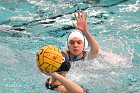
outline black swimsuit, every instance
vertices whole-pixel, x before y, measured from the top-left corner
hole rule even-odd
[[[67,71],[69,71],[71,67],[71,62],[70,64],[69,58],[65,52],[62,52],[63,57],[63,61],[61,66],[60,67],[56,72]]]
[[[50,79],[51,78],[48,78],[45,85],[47,89],[49,89],[53,90],[59,86],[60,85],[52,85],[49,83]]]
[[[60,67],[56,72],[66,71],[70,71],[69,70],[71,66],[71,64],[67,55],[63,52],[62,53],[62,54],[64,58],[63,57],[63,62],[61,66]],[[50,79],[51,78],[47,79],[46,84],[45,85],[47,89],[55,90],[54,89],[59,87],[57,86],[60,86],[62,84],[58,85],[52,85],[49,83]]]

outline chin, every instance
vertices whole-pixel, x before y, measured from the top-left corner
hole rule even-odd
[[[76,56],[80,54],[79,52],[74,52],[73,54]]]

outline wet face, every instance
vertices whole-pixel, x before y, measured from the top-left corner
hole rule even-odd
[[[69,40],[68,44],[68,48],[71,53],[77,56],[78,55],[83,51],[84,47],[84,43],[80,38],[76,37],[72,38],[71,40]]]

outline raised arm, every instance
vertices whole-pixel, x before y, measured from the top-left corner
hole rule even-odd
[[[86,12],[86,16],[83,11],[78,11],[78,15],[77,17],[75,13],[74,15],[77,22],[75,25],[73,22],[74,27],[81,31],[85,36],[90,46],[90,49],[88,53],[88,58],[92,59],[96,57],[99,51],[99,47],[98,43],[95,39],[90,33],[88,30],[87,21],[87,14]]]

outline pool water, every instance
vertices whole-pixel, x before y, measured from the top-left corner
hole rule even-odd
[[[71,68],[68,74],[68,78],[73,81],[82,86],[86,89],[88,89],[90,93],[140,93],[140,33],[140,0],[11,0],[13,1],[5,0],[0,0],[0,81],[0,93],[56,93],[53,91],[45,89],[44,83],[46,80],[46,76],[39,71],[35,59],[37,51],[43,46],[50,44],[58,47],[62,50],[66,50],[66,43],[67,37],[71,31],[76,29],[72,26],[72,22],[75,22],[73,15],[78,9],[81,9],[88,13],[88,25],[90,33],[95,37],[98,42],[100,46],[100,51],[99,55],[96,59],[92,60],[85,60],[84,62],[80,61],[73,63]],[[90,48],[88,46],[87,50]]]

